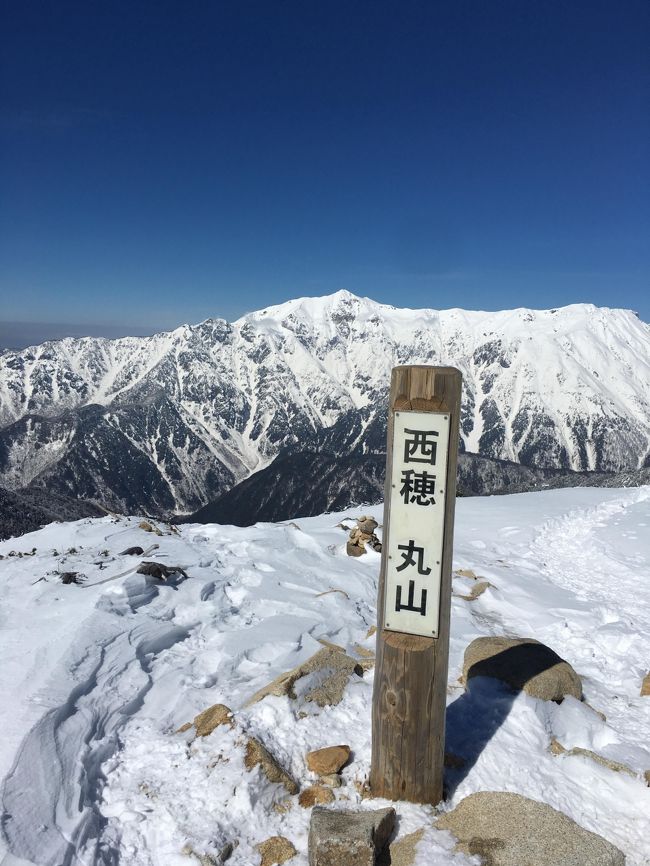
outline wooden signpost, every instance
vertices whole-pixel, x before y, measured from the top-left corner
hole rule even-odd
[[[392,370],[388,423],[387,459],[381,570],[379,584],[377,648],[372,721],[372,758],[370,786],[374,796],[436,804],[443,796],[444,740],[451,592],[451,577],[459,421],[462,379],[460,372],[452,367],[404,366]]]

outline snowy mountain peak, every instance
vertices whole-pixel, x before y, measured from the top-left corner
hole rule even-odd
[[[582,328],[598,330],[616,323],[617,328],[629,328],[642,332],[644,340],[650,339],[650,326],[640,321],[636,313],[626,309],[598,307],[589,303],[578,303],[557,308],[543,309],[520,308],[496,311],[474,311],[457,308],[442,310],[431,308],[400,308],[357,295],[343,289],[329,295],[302,297],[246,314],[234,323],[237,328],[251,323],[273,330],[284,327],[294,330],[292,325],[299,321],[309,328],[319,328],[334,322],[371,322],[389,328],[400,324],[405,328],[423,328],[439,322],[464,322],[466,326],[484,332],[486,336],[490,333],[510,332],[513,337],[526,331],[537,330],[550,334]]]
[[[235,325],[243,324],[250,321],[261,322],[266,321],[279,322],[292,317],[316,323],[321,323],[333,315],[348,314],[355,317],[363,309],[381,308],[380,304],[368,298],[360,298],[347,290],[343,289],[329,295],[321,296],[307,296],[295,299],[246,314],[236,321]]]
[[[219,318],[145,338],[67,340],[0,355],[0,485],[13,490],[30,484],[56,488],[62,495],[96,499],[113,509],[161,513],[194,511],[252,472],[265,466],[283,449],[295,451],[326,447],[333,453],[381,451],[385,446],[386,397],[391,368],[400,364],[450,364],[462,370],[465,387],[460,431],[466,450],[544,467],[624,470],[650,464],[650,327],[629,311],[578,304],[552,310],[474,311],[394,308],[342,290],[326,297],[298,299],[248,314],[231,324]]]

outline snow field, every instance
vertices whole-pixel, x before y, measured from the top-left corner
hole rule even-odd
[[[22,538],[0,543],[2,595],[0,635],[3,738],[0,742],[3,809],[1,865],[188,866],[199,861],[189,852],[217,854],[227,842],[235,843],[232,866],[258,866],[257,844],[272,835],[286,835],[299,851],[291,866],[306,866],[309,813],[281,787],[243,766],[247,737],[258,738],[303,788],[315,780],[304,765],[307,750],[347,742],[353,752],[336,795],[338,807],[378,808],[387,802],[361,798],[369,770],[372,672],[352,677],[339,706],[321,708],[303,699],[308,682],[297,682],[297,700],[271,696],[247,708],[247,700],[267,682],[312,656],[327,639],[356,654],[358,645],[372,650],[379,555],[347,558],[340,514],[247,528],[190,525],[158,538],[142,531],[136,518],[109,518],[50,526]],[[465,759],[464,767],[448,770],[446,811],[475,790],[507,790],[544,801],[623,849],[631,866],[650,863],[650,794],[642,775],[650,766],[650,698],[639,697],[641,681],[649,666],[647,649],[650,630],[650,488],[623,490],[577,489],[458,501],[454,568],[471,569],[492,585],[474,601],[463,600],[475,582],[470,576],[454,578],[446,750]],[[481,634],[536,637],[573,664],[583,680],[585,704],[570,698],[558,705],[511,693],[494,680],[473,679],[467,692],[458,682],[465,647]],[[145,548],[154,540],[161,547],[147,558],[186,568],[190,579],[162,584],[131,572],[141,560],[117,554],[135,543]],[[477,859],[453,854],[452,836],[430,828],[419,846],[418,866],[477,863]],[[215,702],[227,704],[235,713],[235,727],[221,726],[204,739],[176,730]],[[399,837],[433,823],[435,812],[431,807],[397,803]],[[568,750],[578,746],[628,766],[632,774],[614,771],[581,754],[551,754],[552,737]],[[57,567],[87,574],[85,586],[62,586],[52,575],[33,583]],[[6,557],[10,550],[29,552],[36,546],[35,556]],[[367,511],[382,521],[381,507]]]

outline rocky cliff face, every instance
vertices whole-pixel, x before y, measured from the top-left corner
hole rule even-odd
[[[496,313],[397,309],[339,291],[329,297],[301,299],[250,314],[231,324],[216,319],[146,338],[68,339],[0,355],[0,484],[8,488],[43,487],[63,495],[97,499],[109,508],[160,514],[193,512],[273,460],[281,450],[324,449],[335,455],[382,452],[384,448],[386,390],[392,365],[413,363],[454,364],[464,373],[464,394],[461,433],[466,450],[541,467],[598,470],[634,469],[650,463],[650,328],[631,312],[576,305],[551,311],[516,310]]]

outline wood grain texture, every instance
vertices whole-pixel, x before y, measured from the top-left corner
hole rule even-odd
[[[392,471],[393,412],[401,410],[442,411],[450,413],[450,431],[446,486],[445,518],[441,578],[439,636],[435,639],[387,631],[382,628],[387,554],[387,544],[383,545],[378,597],[377,650],[372,713],[372,758],[370,786],[375,796],[437,805],[443,796],[444,732],[448,667],[452,561],[459,423],[462,380],[461,371],[451,367],[406,366],[393,368],[389,402],[385,501],[383,526],[385,538],[390,524],[390,482]]]

